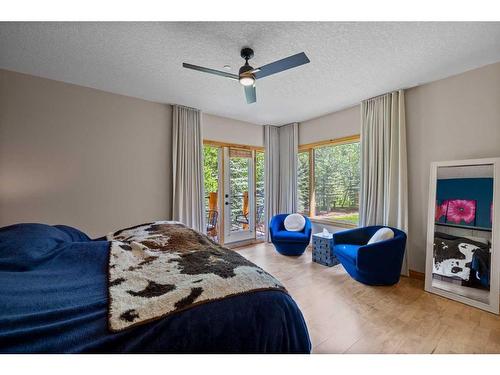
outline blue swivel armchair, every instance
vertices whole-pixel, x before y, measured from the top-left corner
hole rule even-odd
[[[407,236],[403,231],[394,228],[390,228],[394,233],[394,238],[366,245],[375,232],[384,226],[369,226],[366,227],[338,232],[333,235],[333,241],[334,253],[351,277],[362,283],[370,285],[392,285],[399,281],[405,249]]]
[[[280,254],[290,256],[299,256],[304,252],[310,241],[311,233],[311,221],[305,216],[305,225],[302,231],[295,232],[293,231],[287,231],[284,226],[284,221],[288,214],[278,214],[271,219],[269,226],[269,230],[271,241],[274,245],[276,249]]]

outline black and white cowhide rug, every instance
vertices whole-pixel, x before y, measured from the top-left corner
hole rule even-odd
[[[262,290],[277,290],[286,291],[279,281],[237,253],[215,243],[205,236],[177,222],[160,221],[117,231],[108,235],[107,240],[111,241],[109,267],[109,329],[115,332],[187,309],[200,304],[222,299],[231,296]]]

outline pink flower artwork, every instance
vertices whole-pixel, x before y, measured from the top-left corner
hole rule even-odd
[[[449,222],[459,224],[463,221],[467,224],[471,223],[475,220],[476,210],[476,201],[474,200],[453,199],[448,201],[447,220]]]
[[[436,222],[446,215],[447,210],[448,206],[448,200],[446,200],[441,203],[440,204],[437,200],[436,203],[435,216],[435,220]]]

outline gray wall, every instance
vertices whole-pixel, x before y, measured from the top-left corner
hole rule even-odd
[[[21,222],[63,223],[80,228],[94,237],[115,229],[148,221],[168,218],[171,174],[171,106],[155,103],[31,76],[0,70],[0,226]]]
[[[360,106],[356,104],[356,106],[299,123],[299,145],[307,144],[322,141],[360,134]]]
[[[264,127],[256,124],[251,123],[203,113],[202,116],[202,135],[204,140],[209,140],[244,145],[257,146],[264,147]]]
[[[409,197],[409,227],[410,269],[425,272],[425,255],[427,210],[430,163],[434,161],[452,160],[500,156],[500,63],[498,63],[407,90],[406,97]]]
[[[419,86],[406,90],[407,147],[408,151],[409,207],[409,267],[413,270],[425,272],[426,228],[430,165],[431,161],[439,161],[500,156],[500,62],[451,77]],[[351,108],[301,123],[299,130],[299,143],[303,144],[327,139],[332,139],[360,133],[359,105]],[[319,224],[312,227],[316,232],[326,227],[332,232],[340,229]]]
[[[70,224],[79,227],[93,235],[103,234],[110,230],[151,220],[168,218],[171,174],[170,155],[171,108],[167,105],[149,102],[58,82],[0,70],[0,226],[27,221]],[[431,161],[500,156],[500,62],[452,77],[407,90],[406,97],[409,188],[409,253],[410,269],[424,272],[429,168]],[[300,123],[299,144],[341,137],[359,133],[359,106]],[[262,130],[260,126],[252,132],[251,124],[205,115],[204,134],[206,139],[261,145]]]

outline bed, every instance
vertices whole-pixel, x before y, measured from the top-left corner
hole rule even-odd
[[[40,224],[17,224],[0,229],[0,352],[5,353],[310,353],[311,345],[306,325],[298,307],[288,293],[278,290],[264,290],[238,295],[199,305],[171,315],[113,333],[108,326],[108,269],[110,242],[103,238],[92,240],[84,233],[72,227],[60,225],[52,226]]]
[[[444,280],[459,285],[472,287],[489,289],[491,248],[489,241],[485,243],[463,236],[456,236],[440,232],[434,232],[434,239],[433,277],[440,280]]]

